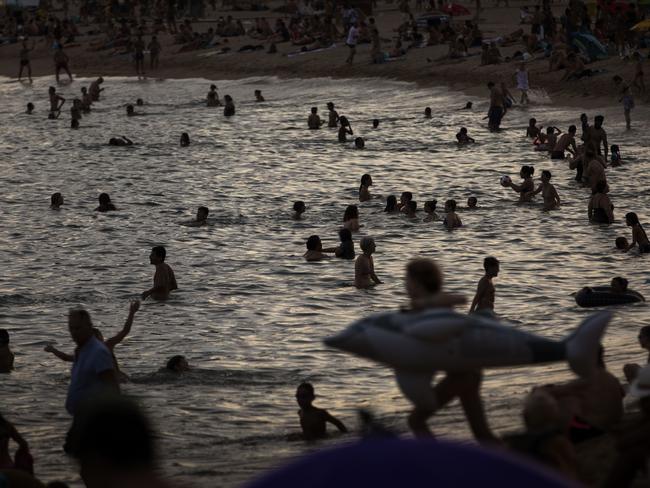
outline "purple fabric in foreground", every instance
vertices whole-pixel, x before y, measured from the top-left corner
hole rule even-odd
[[[248,485],[248,488],[353,488],[369,487],[376,488],[389,487],[393,488],[472,487],[480,486],[487,487],[548,488],[573,487],[577,485],[507,452],[487,449],[472,445],[444,441],[407,439],[403,440],[369,440],[309,455],[264,476]]]

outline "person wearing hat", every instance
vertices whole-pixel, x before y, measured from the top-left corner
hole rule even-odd
[[[630,387],[629,392],[631,396],[639,398],[639,405],[642,417],[636,421],[628,424],[620,433],[617,439],[618,456],[602,487],[607,488],[624,488],[632,485],[638,472],[646,469],[647,461],[650,454],[650,365],[646,365],[638,371],[638,375]]]
[[[9,335],[6,329],[0,329],[0,373],[8,373],[14,369],[14,355],[10,349],[9,344]]]

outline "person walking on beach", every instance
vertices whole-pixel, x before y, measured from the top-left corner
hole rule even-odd
[[[56,49],[54,54],[55,72],[55,77],[58,84],[59,82],[59,74],[61,70],[65,71],[69,77],[69,80],[72,81],[72,76],[68,66],[69,62],[69,58],[63,50],[63,45],[59,44]]]
[[[144,54],[145,44],[143,39],[139,34],[133,44],[134,52],[134,57],[136,72],[138,79],[144,78]]]
[[[505,110],[504,96],[500,89],[496,86],[494,82],[490,81],[487,86],[490,91],[490,104],[488,114],[488,126],[491,131],[498,131],[500,126],[501,120],[504,114]]]
[[[150,256],[150,263],[155,266],[156,270],[154,275],[152,288],[142,293],[142,301],[150,296],[156,300],[165,300],[169,298],[170,292],[178,288],[174,273],[171,267],[164,262],[166,257],[166,249],[162,246],[156,246],[152,248]]]
[[[631,111],[634,107],[634,100],[630,92],[629,86],[624,88],[623,92],[623,96],[619,100],[619,102],[622,102],[624,110],[624,115],[626,123],[626,129],[629,130],[631,129]]]
[[[159,55],[161,50],[161,46],[158,40],[157,41],[157,36],[154,35],[149,43],[147,48],[150,52],[150,69],[153,70],[158,68],[159,62]]]
[[[358,41],[359,33],[359,22],[355,22],[350,26],[347,37],[346,44],[350,50],[348,58],[346,59],[346,63],[351,64],[353,63],[353,60],[356,53],[356,46]]]
[[[27,45],[27,39],[24,39],[22,43],[22,47],[20,51],[20,65],[18,77],[18,80],[21,81],[22,74],[25,67],[27,68],[28,78],[30,83],[32,83],[32,73],[30,57],[30,52],[34,50],[35,46],[35,42],[33,40],[31,48]]]
[[[490,315],[494,315],[495,288],[492,279],[498,276],[499,270],[499,261],[493,257],[486,257],[483,264],[485,272],[485,274],[479,281],[475,296],[470,307],[469,313],[478,312],[485,312]]]
[[[517,70],[515,75],[516,79],[517,87],[521,92],[521,96],[520,101],[521,104],[528,104],[529,101],[527,93],[529,89],[528,71],[526,70],[525,63],[522,62]]]

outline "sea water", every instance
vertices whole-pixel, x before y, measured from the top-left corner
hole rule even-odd
[[[74,346],[67,330],[67,311],[84,305],[106,338],[118,332],[126,318],[129,302],[151,286],[153,270],[148,261],[151,246],[164,245],[180,286],[167,303],[144,302],[129,336],[115,351],[122,368],[132,379],[122,390],[138,399],[152,419],[160,438],[162,469],[168,477],[197,486],[236,486],[294,457],[321,447],[355,440],[354,434],[336,437],[317,446],[285,441],[286,434],[299,431],[294,389],[302,381],[314,382],[317,401],[355,430],[359,407],[370,408],[386,426],[405,434],[409,406],[396,387],[389,368],[324,347],[322,339],[366,314],[395,309],[407,303],[403,280],[405,264],[414,256],[434,258],[445,268],[445,289],[472,297],[487,254],[501,259],[495,311],[515,327],[560,340],[591,312],[577,307],[571,294],[586,285],[604,285],[617,275],[628,277],[631,288],[647,294],[648,257],[614,250],[614,238],[631,235],[623,213],[636,210],[644,224],[650,222],[647,149],[647,107],[633,110],[633,130],[625,131],[622,108],[584,107],[590,118],[602,112],[610,143],[620,144],[624,166],[607,170],[616,221],[612,226],[591,225],[587,219],[588,190],[576,183],[566,161],[550,161],[545,153],[535,152],[524,131],[530,117],[562,129],[577,123],[580,109],[560,107],[539,96],[530,107],[513,107],[503,121],[504,130],[496,135],[486,129],[487,96],[480,100],[443,88],[420,88],[413,84],[378,80],[285,80],[262,78],[217,82],[220,96],[231,94],[238,110],[232,119],[204,103],[211,81],[202,79],[136,81],[129,78],[106,78],[101,99],[75,132],[69,128],[70,101],[93,80],[81,79],[57,89],[68,101],[59,120],[47,120],[49,77],[28,86],[0,79],[0,260],[0,327],[9,329],[17,370],[0,378],[0,410],[30,442],[39,478],[80,484],[75,465],[61,450],[70,419],[64,408],[70,366],[42,350],[48,343],[72,354]],[[336,246],[345,206],[358,203],[359,179],[364,172],[373,175],[372,200],[359,205],[362,228],[354,240],[366,235],[376,238],[375,268],[383,284],[365,292],[353,288],[354,262],[334,259],[307,264],[302,257],[307,236],[319,234],[325,247]],[[572,378],[565,362],[543,366],[487,370],[482,391],[490,423],[497,433],[519,428],[522,399],[532,386]],[[639,327],[648,325],[645,305],[618,308],[604,341],[609,368],[620,377],[623,363],[645,359],[636,340]],[[534,165],[536,178],[547,168],[563,202],[559,210],[543,213],[540,202],[519,205],[516,193],[499,185],[500,175],[509,174],[516,183],[523,164]],[[337,142],[336,129],[307,130],[307,116],[314,105],[325,120],[327,101],[350,120],[355,134],[367,140],[364,151]],[[424,201],[436,198],[441,212],[445,199],[456,198],[464,227],[448,233],[439,222],[422,222]],[[465,440],[471,437],[457,401],[435,415],[430,424],[436,434]],[[412,190],[420,212],[416,220],[383,213],[386,196]],[[185,354],[193,371],[177,377],[159,373],[169,356]],[[210,208],[209,226],[197,228],[185,226],[202,204]],[[100,192],[109,192],[118,211],[102,214],[93,211]],[[454,136],[462,125],[478,143],[458,148]],[[304,200],[308,208],[301,222],[290,219],[293,201]],[[132,147],[108,147],[109,138],[124,135],[136,142]],[[141,116],[126,117],[125,105],[144,98]],[[61,191],[66,203],[60,211],[49,210],[49,196]],[[180,133],[189,132],[191,147],[179,148]],[[478,197],[478,209],[466,210],[467,197]],[[253,90],[261,89],[267,102],[254,103]],[[33,115],[23,114],[29,100],[37,106]],[[425,106],[433,108],[433,119],[422,118]],[[370,127],[374,117],[381,120],[378,130]],[[460,110],[471,99],[475,110]]]

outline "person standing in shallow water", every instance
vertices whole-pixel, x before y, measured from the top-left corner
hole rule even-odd
[[[110,196],[106,193],[101,193],[98,198],[99,202],[99,206],[94,210],[100,212],[115,211],[116,208],[111,201]]]
[[[225,105],[224,108],[224,116],[228,117],[236,115],[235,114],[235,108],[234,101],[230,95],[225,95],[224,98]]]
[[[360,289],[366,289],[378,284],[384,283],[376,276],[374,269],[374,262],[372,256],[376,249],[376,247],[374,239],[370,237],[363,237],[360,242],[360,246],[363,253],[356,258],[355,265],[355,286]]]
[[[209,107],[220,106],[221,104],[218,94],[216,85],[212,84],[211,86],[210,84],[210,89],[207,95],[207,106]]]
[[[327,103],[328,115],[328,127],[330,128],[334,128],[338,127],[339,120],[339,116],[337,112],[334,107],[334,103],[330,102]]]
[[[349,121],[345,116],[341,116],[339,120],[340,124],[338,135],[338,142],[347,142],[347,135],[354,135],[354,134]]]
[[[150,256],[150,262],[156,269],[153,280],[153,287],[141,294],[142,301],[151,296],[154,300],[165,300],[169,298],[170,292],[178,288],[174,273],[171,267],[164,262],[166,257],[166,249],[162,246],[156,246],[152,248]]]
[[[498,276],[500,263],[495,257],[486,257],[483,264],[485,272],[485,274],[479,281],[475,296],[470,307],[469,313],[476,312],[485,312],[489,314],[494,314],[495,288],[492,279]]]
[[[312,440],[321,439],[327,437],[326,428],[326,424],[330,423],[337,427],[340,432],[345,433],[349,431],[341,421],[334,417],[326,410],[316,407],[312,404],[315,399],[314,387],[309,383],[303,383],[298,386],[296,393],[296,399],[300,409],[298,412],[304,440]]]
[[[370,186],[372,186],[372,179],[370,174],[364,174],[361,178],[361,182],[359,190],[359,201],[362,202],[368,201],[371,199],[371,195],[369,189]]]

